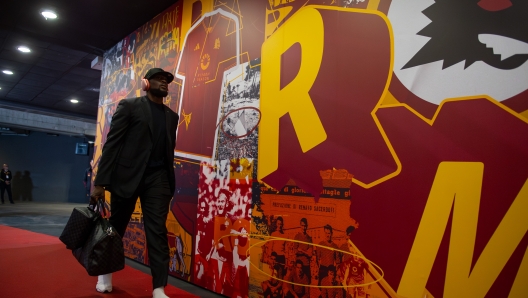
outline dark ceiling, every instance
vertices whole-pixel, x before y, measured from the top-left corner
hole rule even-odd
[[[101,71],[92,69],[91,62],[132,32],[177,1],[173,0],[139,1],[129,0],[9,0],[2,3],[0,10],[0,107],[6,108],[23,109],[83,118],[96,119],[99,93]],[[54,20],[46,19],[39,13],[45,9],[55,10],[59,17]],[[31,53],[22,53],[16,49],[23,44],[31,49]],[[8,69],[15,74],[9,75],[1,72]],[[80,102],[74,105],[69,99],[76,99]]]

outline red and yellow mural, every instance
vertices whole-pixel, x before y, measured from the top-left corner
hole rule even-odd
[[[528,269],[528,50],[527,5],[525,1],[445,0],[332,0],[180,0],[109,50],[104,57],[95,159],[96,166],[114,110],[120,98],[142,96],[138,82],[150,67],[161,67],[176,75],[165,103],[180,115],[174,159],[176,189],[167,223],[171,253],[170,274],[229,297],[527,297]],[[141,209],[139,202],[124,239],[127,257],[148,264]]]

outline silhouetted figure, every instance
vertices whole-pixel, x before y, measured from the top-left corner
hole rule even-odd
[[[21,180],[22,174],[20,171],[17,171],[14,175],[12,181],[12,188],[13,200],[16,201],[20,201],[22,196],[22,188],[21,190],[22,182]]]
[[[3,168],[0,172],[0,189],[1,203],[4,204],[4,192],[7,191],[8,197],[11,204],[14,204],[12,196],[11,185],[12,178],[12,173],[9,169],[9,168],[7,164],[3,164]]]
[[[26,170],[21,178],[21,184],[20,188],[22,196],[22,201],[33,201],[32,196],[33,184],[32,180],[30,176],[30,172]]]
[[[89,198],[91,193],[92,179],[92,167],[90,164],[89,167],[85,169],[85,171],[83,181],[84,186],[86,191],[86,195],[88,198],[88,200],[90,200]]]

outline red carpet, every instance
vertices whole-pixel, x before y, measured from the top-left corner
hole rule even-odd
[[[0,279],[3,283],[0,287],[0,297],[68,297],[91,298],[99,297],[112,298],[116,297],[123,298],[139,297],[144,298],[152,297],[151,276],[130,267],[126,266],[124,270],[114,273],[113,280],[113,293],[102,294],[95,291],[96,277],[88,276],[85,270],[72,255],[70,250],[66,249],[64,244],[56,237],[46,235],[0,225]],[[170,297],[199,297],[169,285],[165,289],[166,294]]]

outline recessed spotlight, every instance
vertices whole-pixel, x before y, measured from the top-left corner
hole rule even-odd
[[[78,103],[79,101],[76,99],[71,99],[70,102],[74,103]]]
[[[9,70],[3,70],[2,72],[5,74],[9,75],[13,75],[13,72]]]
[[[31,49],[27,48],[29,47],[23,46],[19,46],[17,49],[22,52],[27,53],[31,52]]]
[[[45,10],[41,12],[42,16],[43,16],[47,19],[55,19],[57,18],[57,14],[54,12],[50,10]]]

